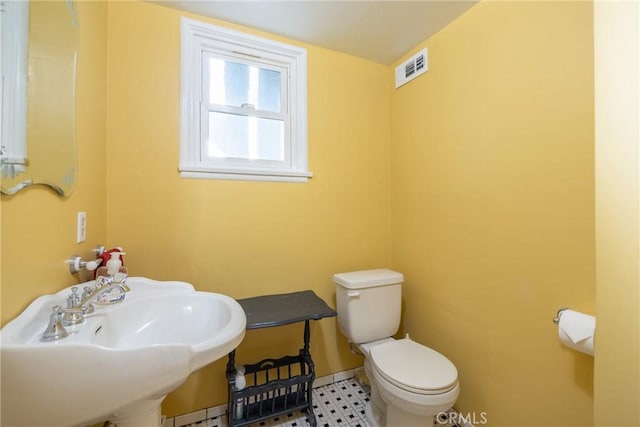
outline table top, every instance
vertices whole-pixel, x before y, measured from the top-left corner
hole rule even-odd
[[[237,300],[244,310],[247,318],[246,329],[248,330],[287,325],[293,323],[310,320],[318,320],[323,318],[336,316],[336,311],[331,308],[311,290],[290,293],[260,296]]]

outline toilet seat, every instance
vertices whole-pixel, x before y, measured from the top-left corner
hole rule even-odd
[[[418,394],[435,395],[449,392],[457,386],[457,370],[451,361],[441,354],[421,344],[415,342],[410,339],[407,338],[391,341],[370,348],[370,358],[371,364],[378,374],[394,385],[406,391]]]

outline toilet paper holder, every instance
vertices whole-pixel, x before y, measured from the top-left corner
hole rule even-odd
[[[552,322],[556,325],[558,325],[560,321],[561,316],[564,311],[569,309],[569,307],[562,307],[558,309],[556,315],[552,320]]]

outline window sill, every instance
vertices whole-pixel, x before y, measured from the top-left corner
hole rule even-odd
[[[179,166],[180,178],[211,179],[255,181],[286,182],[306,182],[314,175],[310,172],[306,172],[286,170],[272,169],[267,170],[261,169],[253,169],[245,168],[234,170],[236,169],[205,167]]]

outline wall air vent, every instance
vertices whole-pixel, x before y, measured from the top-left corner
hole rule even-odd
[[[425,48],[411,57],[398,66],[395,71],[395,87],[398,88],[403,85],[414,79],[428,70],[428,66],[427,49]]]

